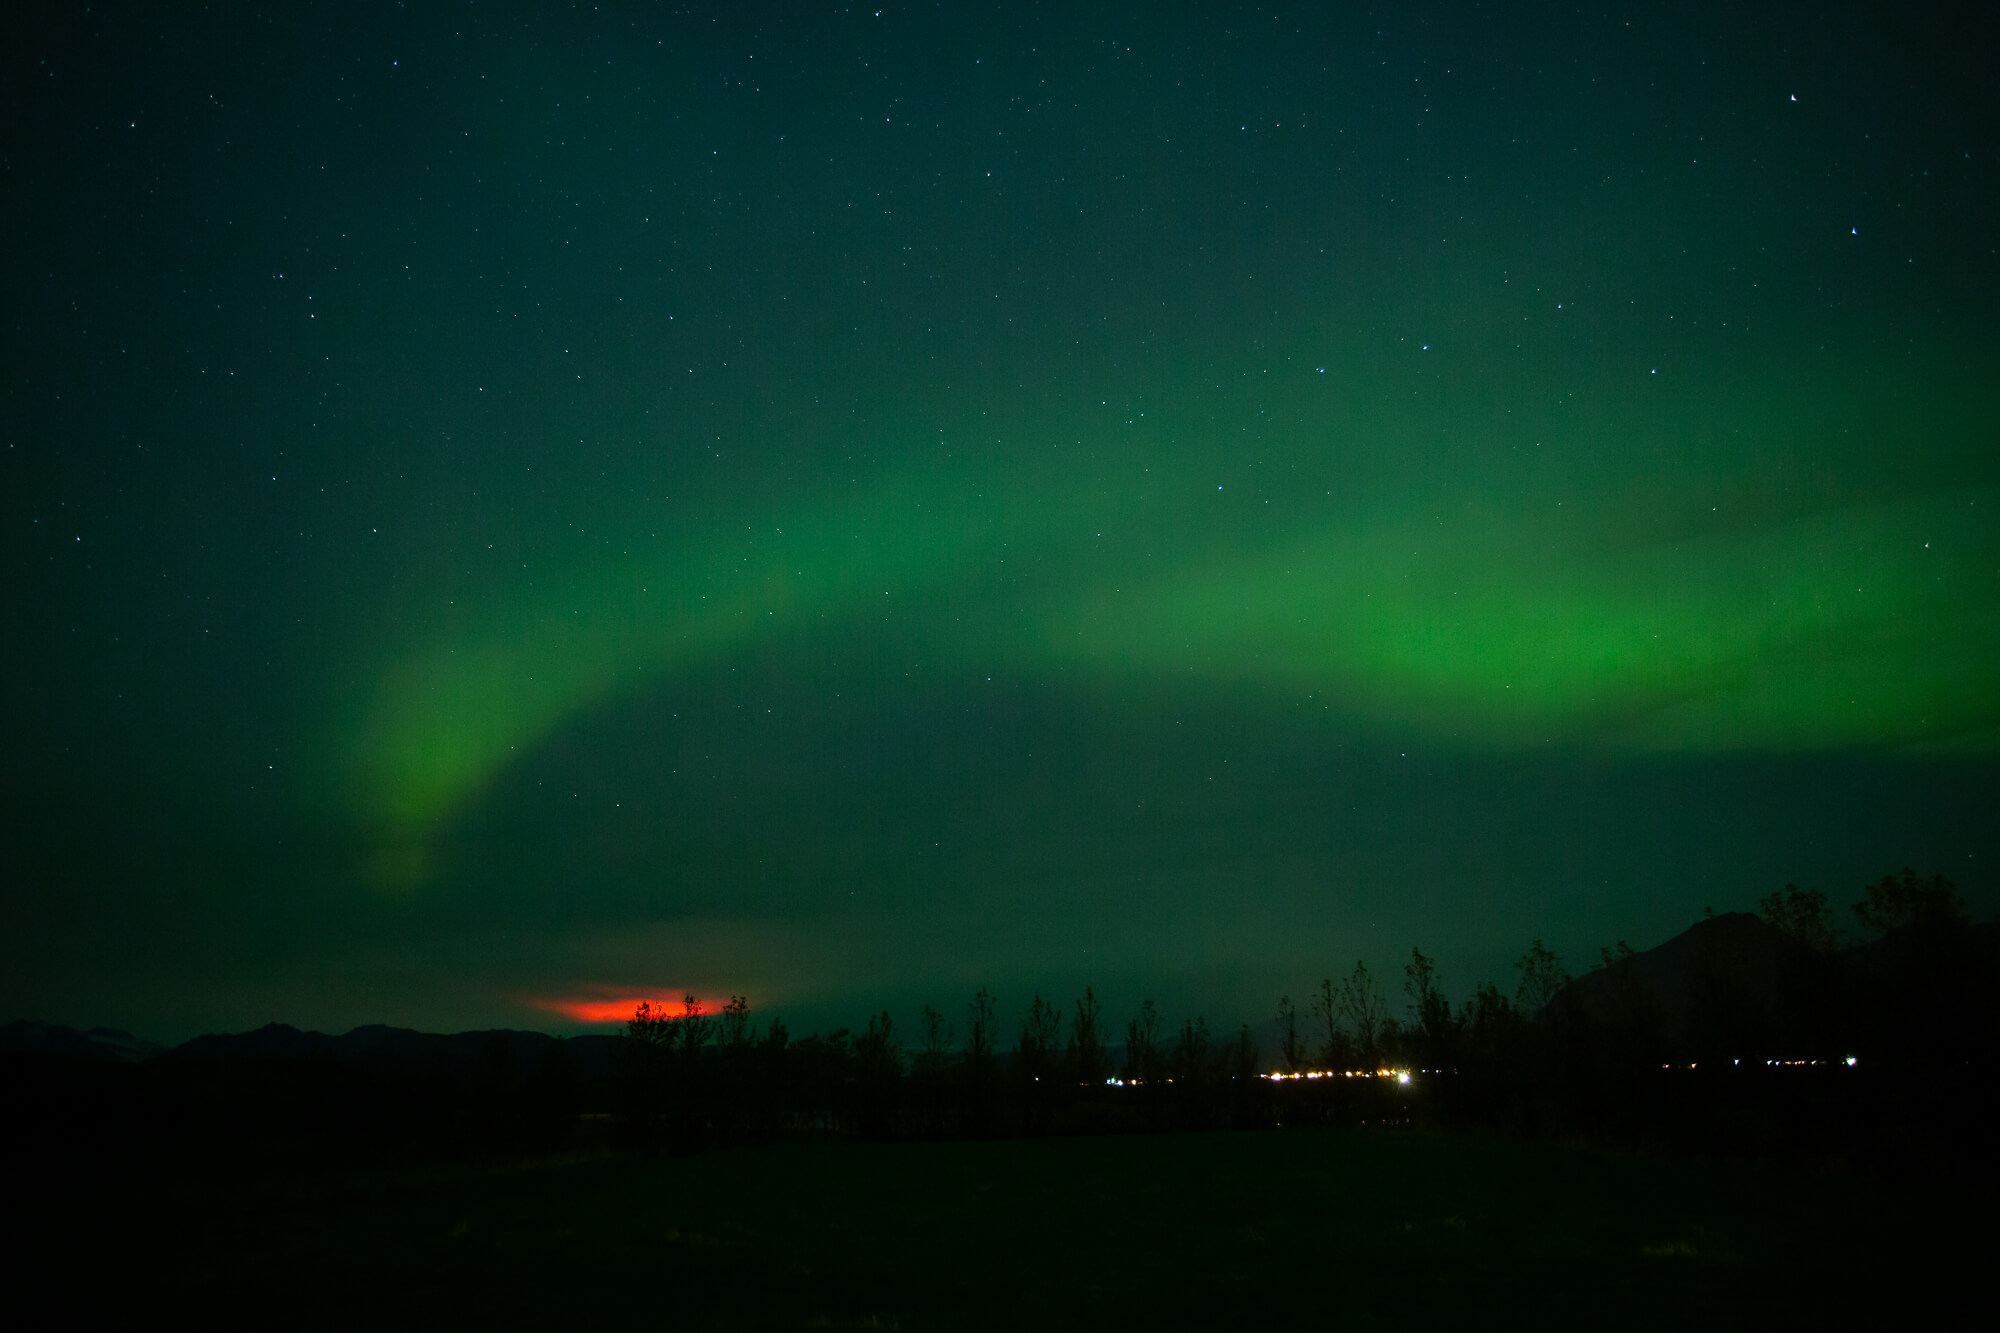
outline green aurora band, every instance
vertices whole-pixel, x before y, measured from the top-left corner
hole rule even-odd
[[[342,781],[393,852],[382,879],[421,880],[424,836],[573,715],[670,682],[675,670],[761,642],[833,643],[897,627],[936,661],[972,672],[1062,673],[1124,689],[1197,684],[1324,700],[1326,713],[1477,748],[1564,745],[1631,751],[1992,751],[2000,741],[1993,663],[2000,660],[1998,492],[1966,467],[1907,468],[1892,486],[1864,458],[1960,452],[1917,438],[1937,426],[1847,401],[1769,410],[1743,432],[1716,425],[1721,409],[1616,407],[1592,426],[1530,421],[1443,446],[1380,405],[1268,398],[1255,447],[1227,442],[1229,412],[1182,394],[1094,444],[1054,416],[1026,429],[1026,446],[970,448],[871,446],[886,464],[738,505],[729,518],[691,524],[667,515],[605,516],[615,554],[501,587],[425,636],[390,641],[355,670],[358,707],[336,730]],[[1564,442],[1593,431],[1622,437],[1619,465],[1556,462]],[[1771,458],[1804,457],[1830,485],[1770,485]],[[1874,422],[1857,440],[1830,422]]]

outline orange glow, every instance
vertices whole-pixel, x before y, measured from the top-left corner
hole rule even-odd
[[[684,1012],[684,993],[658,987],[630,988],[591,986],[583,996],[526,996],[524,1001],[535,1008],[560,1015],[576,1022],[591,1024],[623,1023],[631,1019],[638,1005],[646,1002],[656,1012],[679,1016]],[[704,1014],[714,1014],[720,1007],[697,997],[696,1012]]]

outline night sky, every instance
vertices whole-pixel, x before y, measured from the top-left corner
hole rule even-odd
[[[581,1005],[692,991],[815,1028],[996,992],[1003,1017],[1094,983],[1119,1025],[1143,997],[1232,1028],[1362,958],[1393,980],[1415,944],[1461,997],[1542,937],[1578,969],[1618,938],[1643,947],[1794,881],[1846,903],[1888,869],[1942,872],[1988,917],[2000,861],[2000,179],[1988,33],[1944,6],[1103,6],[335,4],[11,6],[0,37],[5,829],[0,829],[0,1012],[172,1037],[263,1024],[576,1027]]]

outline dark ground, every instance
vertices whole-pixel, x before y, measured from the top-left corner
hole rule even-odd
[[[509,1167],[405,1167],[376,1174],[299,1171],[234,1177],[184,1168],[113,1174],[52,1192],[32,1221],[26,1281],[10,1283],[14,1298],[53,1283],[81,1313],[106,1305],[277,1325],[473,1323],[739,1328],[1203,1328],[1484,1324],[1655,1326],[1846,1323],[1875,1311],[1901,1325],[1982,1292],[2000,1225],[1972,1188],[1652,1159],[1414,1131],[1359,1129],[880,1145],[791,1143],[674,1158],[574,1157]]]

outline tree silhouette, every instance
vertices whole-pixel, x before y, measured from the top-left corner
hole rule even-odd
[[[1307,1045],[1300,1026],[1300,1016],[1287,995],[1280,999],[1278,1010],[1280,1029],[1280,1052],[1289,1072],[1296,1074],[1303,1072],[1307,1059]]]
[[[918,1069],[927,1074],[940,1074],[949,1062],[950,1051],[955,1032],[938,1010],[926,1003],[920,1013],[919,1045],[916,1063]]]
[[[1759,915],[1765,923],[1799,946],[1779,959],[1776,971],[1775,1017],[1778,1043],[1788,1054],[1803,1052],[1822,1057],[1839,1057],[1852,1043],[1850,968],[1840,952],[1842,942],[1824,891],[1804,890],[1790,883],[1759,901]]]
[[[1867,930],[1884,937],[1910,931],[1962,929],[1970,924],[1970,915],[1952,882],[1937,874],[1926,882],[1907,866],[1899,875],[1887,875],[1865,889],[1866,897],[1853,908]]]
[[[1124,1077],[1127,1082],[1147,1082],[1156,1077],[1159,1063],[1159,1019],[1154,1002],[1150,999],[1143,1001],[1139,1015],[1128,1022]]]
[[[1403,1000],[1391,1006],[1365,960],[1317,984],[1306,1007],[1280,997],[1275,1057],[1291,1072],[1343,1071],[1420,1059],[1432,1075],[1406,1091],[1369,1079],[1274,1085],[1258,1077],[1260,1052],[1248,1025],[1211,1031],[1201,1017],[1167,1030],[1150,999],[1124,1027],[1124,1091],[1102,1088],[1111,1061],[1094,988],[1063,1010],[1037,993],[1020,1017],[1011,1062],[996,1050],[998,1002],[986,987],[972,997],[964,1043],[935,1008],[923,1006],[908,1082],[898,1035],[885,1011],[853,1039],[844,1030],[791,1045],[776,1020],[763,1041],[750,1034],[747,1000],[737,997],[712,1017],[689,995],[674,1009],[639,1006],[595,1087],[619,1096],[617,1125],[641,1147],[662,1140],[685,1148],[742,1135],[860,1131],[866,1138],[1119,1129],[1371,1122],[1378,1116],[1599,1141],[1806,1153],[1863,1151],[1884,1126],[1947,1126],[1945,1142],[1972,1143],[1992,1060],[1991,1033],[2000,1027],[2000,928],[1976,926],[1951,882],[1906,870],[1869,884],[1855,911],[1869,942],[1838,950],[1823,894],[1789,885],[1759,903],[1769,928],[1711,912],[1675,945],[1642,957],[1621,939],[1579,985],[1540,938],[1519,958],[1513,995],[1487,982],[1462,1009],[1447,1002],[1434,959],[1413,946],[1400,966]],[[1844,1073],[1850,1056],[1864,1069],[1922,1071],[1926,1098],[1900,1091],[1911,1080]],[[557,1144],[561,1133],[535,1128],[532,1142]],[[1780,1072],[1809,1062],[1824,1073]]]
[[[993,1062],[993,1027],[996,1005],[995,999],[987,989],[982,987],[968,1004],[969,1029],[964,1061],[970,1070],[983,1070],[990,1068]]]
[[[1539,1015],[1548,1008],[1569,984],[1571,979],[1556,954],[1546,948],[1541,939],[1536,939],[1515,966],[1522,973],[1515,1000],[1525,1013],[1531,1016]]]
[[[673,1068],[680,1038],[677,1016],[663,1006],[657,1008],[644,1000],[637,1005],[623,1032],[626,1039],[619,1049],[622,1068],[623,1128],[634,1146],[649,1151],[656,1144],[658,1125],[663,1101],[667,1100],[677,1071]]]
[[[972,1130],[982,1136],[991,1130],[993,1114],[993,1087],[995,1067],[993,1036],[996,1002],[991,993],[983,986],[968,1004],[969,1027],[963,1065],[965,1085]]]
[[[1033,996],[1030,1007],[1023,1019],[1016,1046],[1016,1064],[1024,1076],[1031,1079],[1043,1077],[1053,1073],[1054,1058],[1061,1038],[1062,1019],[1060,1010],[1037,994]]]
[[[1210,1035],[1204,1018],[1197,1017],[1185,1020],[1172,1052],[1170,1064],[1171,1076],[1176,1082],[1193,1086],[1205,1081],[1208,1070]]]
[[[1239,1024],[1239,1031],[1224,1050],[1222,1060],[1224,1072],[1228,1078],[1240,1082],[1255,1079],[1261,1051],[1249,1024]]]
[[[1269,1121],[1269,1086],[1259,1077],[1260,1049],[1249,1025],[1244,1022],[1220,1052],[1219,1066],[1226,1083],[1229,1124],[1247,1129]]]
[[[902,1049],[887,1010],[869,1018],[865,1032],[854,1044],[861,1133],[868,1139],[886,1139],[892,1131],[897,1087],[902,1075]]]
[[[711,1104],[723,1137],[730,1138],[744,1133],[754,1105],[759,1101],[754,1089],[766,1076],[765,1062],[758,1059],[749,1022],[750,1012],[747,998],[739,995],[731,998],[721,1011],[716,1026],[718,1050],[713,1074],[714,1086]]]
[[[1818,890],[1801,890],[1797,885],[1787,884],[1783,890],[1771,894],[1760,900],[1760,914],[1766,923],[1820,954],[1832,954],[1839,944],[1825,892]]]
[[[1868,1045],[1882,1054],[1917,1066],[1962,1065],[1967,1051],[1991,1046],[1991,1033],[2000,1018],[2000,995],[1989,980],[1999,963],[1989,935],[1985,944],[1971,927],[1971,917],[1952,882],[1937,874],[1925,881],[1907,867],[1898,875],[1886,875],[1866,888],[1866,897],[1853,908],[1867,930],[1881,938],[1859,979]]]
[[[741,1048],[749,1039],[749,1009],[747,998],[741,995],[732,997],[722,1010],[719,1025],[719,1041],[730,1048]]]
[[[1363,961],[1358,959],[1353,970],[1341,986],[1338,998],[1340,1014],[1353,1038],[1358,1053],[1369,1068],[1376,1067],[1380,1058],[1380,1040],[1384,1018],[1384,1007],[1372,977]]]
[[[1435,962],[1413,947],[1410,962],[1405,965],[1404,989],[1409,998],[1409,1007],[1423,1041],[1425,1064],[1435,1067],[1446,1063],[1448,1050],[1456,1036],[1457,1024],[1450,1004],[1435,983]]]
[[[1353,1062],[1353,1044],[1343,1029],[1340,994],[1331,978],[1323,978],[1313,996],[1312,1013],[1321,1040],[1318,1058],[1321,1067],[1330,1071],[1349,1067]]]
[[[1513,1039],[1519,1021],[1512,1005],[1496,984],[1489,982],[1478,987],[1474,999],[1468,1003],[1464,1023],[1475,1049],[1485,1055],[1498,1055]]]
[[[1107,1061],[1099,1029],[1101,1010],[1092,988],[1087,986],[1083,995],[1077,1002],[1072,1020],[1066,1055],[1071,1078],[1076,1083],[1095,1086],[1102,1084],[1106,1076]]]
[[[890,1078],[900,1076],[902,1069],[902,1044],[895,1034],[890,1014],[886,1010],[869,1017],[865,1034],[854,1043],[863,1069]]]
[[[1162,1108],[1181,1128],[1195,1128],[1210,1120],[1209,1096],[1211,1044],[1210,1035],[1205,1019],[1197,1017],[1184,1020],[1170,1050],[1166,1053],[1165,1072],[1169,1087],[1166,1091],[1167,1106]]]
[[[712,1037],[716,1028],[715,1020],[704,1013],[696,996],[691,993],[684,993],[682,1011],[674,1020],[675,1046],[684,1058],[691,1059]]]
[[[659,1049],[671,1043],[673,1017],[664,1007],[656,1009],[647,1001],[641,1001],[636,1007],[633,1015],[627,1022],[624,1034],[627,1039],[649,1049]]]
[[[825,1034],[811,1034],[793,1045],[786,1057],[786,1105],[782,1108],[796,1128],[814,1133],[831,1131],[847,1123],[849,1111],[859,1109],[866,1116],[867,1107],[854,1107],[853,1096],[860,1081],[855,1048],[848,1029],[841,1028]]]
[[[1013,1072],[1029,1132],[1038,1134],[1046,1132],[1052,1116],[1058,1090],[1055,1085],[1062,1024],[1061,1011],[1036,993],[1033,997],[1017,1038]]]
[[[945,1122],[946,1074],[950,1061],[954,1031],[939,1011],[927,1003],[920,1012],[918,1044],[913,1071],[924,1115],[926,1134],[942,1133]]]

